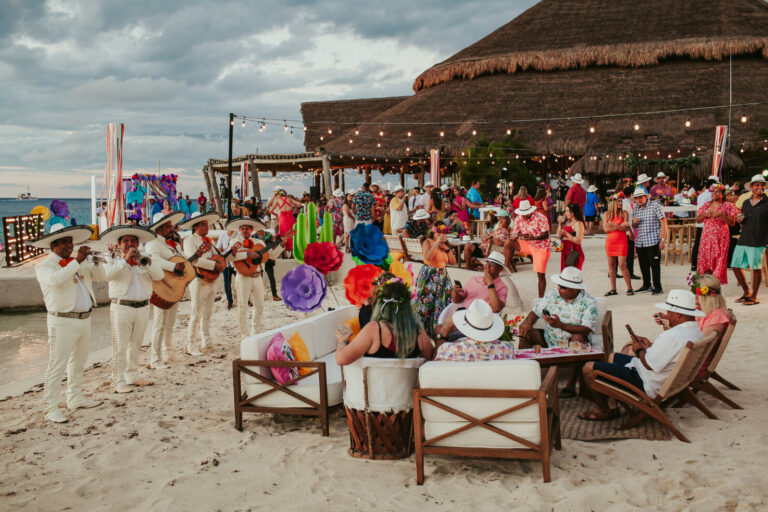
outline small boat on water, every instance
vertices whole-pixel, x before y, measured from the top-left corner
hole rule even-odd
[[[17,197],[18,200],[37,200],[38,198],[30,194],[29,185],[27,188],[27,192],[23,192],[18,194]]]

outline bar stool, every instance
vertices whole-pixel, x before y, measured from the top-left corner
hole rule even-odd
[[[683,237],[685,230],[685,226],[681,224],[669,224],[667,231],[668,231],[664,253],[664,265],[667,266],[669,262],[670,254],[671,254],[673,263],[676,263],[678,255],[679,255],[681,263],[683,263]]]

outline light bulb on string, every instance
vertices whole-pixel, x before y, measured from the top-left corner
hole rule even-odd
[[[323,141],[324,140],[324,136],[320,136],[320,140]]]
[[[595,133],[595,128],[594,126],[590,126],[589,131],[591,133]]]
[[[746,115],[742,115],[740,119],[741,123],[746,123],[748,121],[748,117]]]
[[[548,134],[546,135],[552,135],[552,131],[551,129],[547,129],[546,133]]]
[[[635,124],[634,126],[634,130],[637,131],[641,128],[640,127],[639,124]]]
[[[411,137],[412,136],[412,132],[410,131],[407,132],[407,137]]]
[[[689,127],[691,126],[691,122],[690,120],[686,120],[685,123],[685,127]]]
[[[440,137],[444,137],[445,135],[444,129],[443,131],[442,129],[439,133]]]
[[[245,127],[246,123],[245,117],[244,119],[243,117],[242,123],[242,127]]]
[[[472,135],[475,136],[476,136],[477,132],[474,128],[472,131]]]
[[[511,135],[512,133],[511,129],[507,129],[506,132],[507,135]]]
[[[303,126],[303,131],[307,132],[305,131],[307,131],[307,127],[304,125]]]
[[[381,130],[379,133],[379,136],[383,136],[384,134],[383,130],[382,132]]]
[[[288,131],[289,129],[289,127],[286,120],[284,120],[284,131]]]
[[[329,127],[328,132],[329,135],[333,133],[332,128],[331,130]]]

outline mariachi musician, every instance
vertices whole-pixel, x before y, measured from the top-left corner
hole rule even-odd
[[[213,282],[206,281],[199,273],[197,277],[190,285],[191,305],[186,352],[191,356],[202,356],[200,349],[206,349],[212,342],[210,331],[210,321],[213,311],[215,295]],[[183,240],[183,252],[185,257],[190,258],[194,255],[198,256],[193,264],[198,271],[203,270],[221,273],[226,264],[224,258],[214,261],[214,248],[212,240],[208,238],[209,222],[219,221],[219,216],[214,212],[202,214],[196,212],[190,219],[178,225],[182,229],[191,229],[192,233]],[[202,341],[198,350],[196,346],[198,322],[200,323],[202,332]]]
[[[174,263],[168,260],[177,256],[182,257],[181,244],[174,239],[176,225],[185,218],[184,212],[176,211],[164,216],[160,211],[153,218],[154,223],[148,228],[157,234],[157,238],[147,243],[145,248],[154,262],[156,261],[162,270],[177,273],[183,272],[185,266],[183,262]],[[175,351],[172,340],[172,335],[179,303],[177,302],[166,309],[153,305],[153,319],[151,343],[150,369],[168,369],[167,362],[171,360]]]
[[[140,376],[138,370],[138,357],[149,319],[149,301],[153,291],[152,282],[161,280],[164,276],[162,268],[147,255],[142,255],[139,251],[140,244],[149,242],[156,237],[155,233],[146,228],[132,225],[119,225],[105,230],[99,238],[104,242],[118,247],[123,256],[111,258],[105,265],[105,279],[109,282],[110,312],[112,327],[113,353],[112,372],[116,393],[131,393],[135,386],[152,386],[152,382]]]
[[[238,271],[235,281],[238,297],[238,316],[240,332],[243,336],[253,335],[260,332],[264,307],[264,286],[262,278],[263,267],[261,263],[262,255],[254,253],[254,246],[264,249],[264,242],[251,237],[253,231],[258,230],[264,231],[265,227],[261,222],[250,218],[240,218],[228,222],[226,228],[235,232],[230,241],[229,248],[230,252],[228,259],[233,262],[247,262],[246,268],[250,268],[249,272]],[[247,327],[247,315],[249,298],[253,305],[250,327]]]
[[[103,281],[104,275],[103,267],[89,258],[90,247],[80,246],[75,257],[71,257],[75,245],[84,243],[94,232],[87,226],[64,227],[56,224],[50,233],[29,244],[35,247],[51,250],[50,255],[36,266],[35,272],[43,294],[47,311],[49,361],[45,375],[44,395],[46,406],[46,419],[56,423],[65,423],[69,419],[59,410],[61,383],[66,370],[67,377],[67,406],[70,410],[97,407],[103,402],[86,399],[82,393],[82,375],[87,358],[91,332],[91,310],[97,304],[92,286],[92,280]]]

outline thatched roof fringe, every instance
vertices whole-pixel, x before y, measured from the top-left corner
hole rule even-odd
[[[665,58],[684,56],[694,59],[721,60],[731,55],[748,55],[760,53],[764,59],[768,59],[768,37],[740,37],[711,39],[697,38],[625,44],[519,52],[510,55],[455,61],[434,66],[423,73],[414,81],[413,89],[417,91],[456,79],[473,79],[479,76],[498,73],[513,73],[526,70],[549,71],[585,68],[591,65],[604,66],[638,67],[656,65]]]

